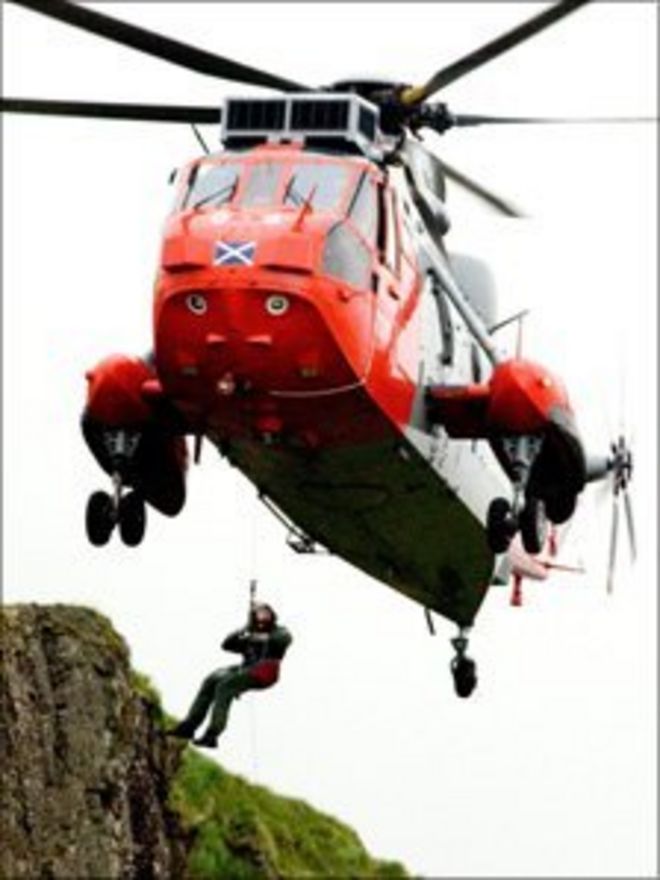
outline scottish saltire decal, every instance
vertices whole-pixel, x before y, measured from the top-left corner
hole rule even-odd
[[[217,266],[248,266],[253,265],[256,246],[256,241],[241,242],[217,241],[214,246],[213,264]]]

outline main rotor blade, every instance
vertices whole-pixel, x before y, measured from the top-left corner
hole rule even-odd
[[[547,28],[588,2],[590,0],[563,0],[511,30],[438,71],[426,84],[404,90],[401,96],[403,103],[410,106],[422,102],[439,90],[468,74]]]
[[[635,123],[658,122],[658,117],[517,117],[495,116],[475,114],[453,114],[453,127],[468,127],[488,124],[520,125],[573,124],[620,124]]]
[[[221,121],[221,108],[213,107],[111,103],[42,100],[11,98],[1,98],[0,103],[0,112],[105,119],[113,119],[194,124],[216,124]]]
[[[525,216],[515,205],[492,192],[471,178],[449,165],[442,158],[441,162],[445,175],[457,184],[488,204],[498,212],[508,217],[521,218]]]
[[[234,61],[95,11],[64,0],[9,0],[15,4],[69,24],[148,54],[200,73],[223,79],[287,91],[298,91],[307,89],[303,85]]]

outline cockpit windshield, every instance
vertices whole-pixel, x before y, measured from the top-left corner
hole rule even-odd
[[[226,161],[213,164],[203,161],[192,172],[187,193],[182,207],[196,209],[207,205],[215,207],[231,202],[246,208],[286,206],[298,207],[308,202],[313,210],[338,212],[343,207],[348,183],[354,176],[353,169],[339,163],[312,161],[292,161],[276,157],[265,157],[255,161]]]
[[[276,204],[276,197],[283,167],[280,161],[267,160],[252,164],[240,201],[241,205],[245,207],[264,207]]]
[[[222,163],[213,165],[209,164],[202,164],[195,169],[184,204],[186,208],[197,208],[210,203],[218,205],[231,200],[237,188],[242,166],[237,163]]]
[[[311,207],[318,210],[335,210],[339,208],[346,185],[348,175],[348,171],[346,167],[334,164],[301,163],[293,166],[284,193],[284,204],[298,206],[307,201],[311,201]]]

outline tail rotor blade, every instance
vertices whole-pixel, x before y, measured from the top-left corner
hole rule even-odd
[[[613,509],[610,542],[608,567],[607,576],[607,593],[612,595],[613,589],[614,573],[616,561],[618,538],[619,508],[618,495],[615,495],[613,501]]]
[[[623,492],[624,507],[631,553],[632,560],[635,561],[637,556],[637,551],[636,536],[632,504],[629,492],[626,488]]]
[[[624,435],[620,434],[610,445],[610,455],[605,461],[605,466],[595,471],[592,479],[603,480],[603,489],[612,494],[612,515],[609,546],[609,555],[607,571],[607,594],[613,593],[614,577],[618,550],[620,507],[623,502],[632,561],[636,560],[637,546],[632,503],[629,493],[629,486],[633,472],[633,455]]]

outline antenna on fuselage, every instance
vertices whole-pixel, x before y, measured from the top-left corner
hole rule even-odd
[[[192,122],[191,127],[197,140],[201,146],[207,156],[210,154],[210,150],[196,124]]]
[[[514,322],[517,322],[516,353],[516,358],[522,357],[523,339],[523,322],[525,318],[529,313],[529,309],[525,309],[520,311],[500,322],[490,327],[489,332],[491,336],[496,332],[500,330]]]

